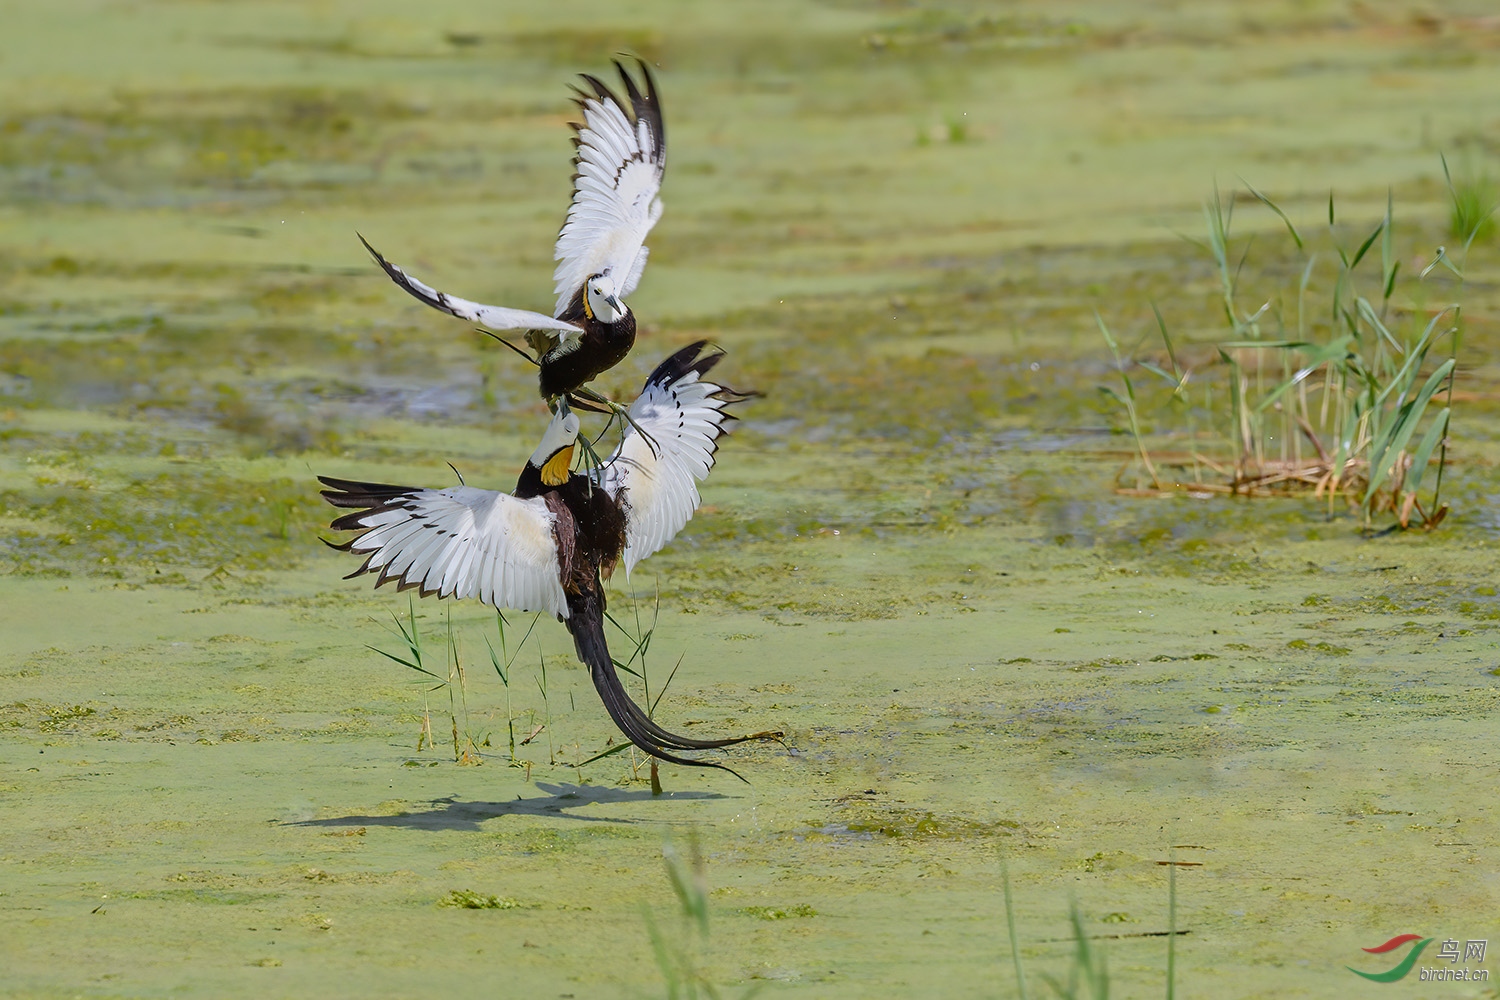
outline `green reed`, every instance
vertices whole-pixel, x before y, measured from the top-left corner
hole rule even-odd
[[[1452,421],[1453,383],[1462,336],[1463,266],[1482,219],[1471,218],[1463,247],[1457,256],[1440,246],[1425,269],[1403,280],[1396,245],[1393,197],[1388,195],[1383,216],[1349,240],[1331,193],[1327,203],[1327,227],[1318,249],[1276,201],[1247,184],[1245,200],[1275,213],[1291,242],[1291,253],[1251,269],[1258,280],[1251,309],[1245,276],[1254,240],[1235,235],[1235,196],[1226,197],[1217,187],[1204,207],[1206,237],[1202,244],[1214,261],[1223,333],[1198,348],[1201,394],[1192,392],[1195,370],[1153,303],[1156,327],[1171,368],[1122,357],[1117,340],[1101,317],[1097,322],[1118,367],[1125,392],[1104,390],[1121,404],[1144,472],[1153,489],[1265,495],[1304,491],[1354,507],[1367,528],[1381,512],[1394,514],[1398,526],[1436,527],[1448,512],[1441,495]],[[1167,386],[1177,419],[1186,412],[1191,449],[1187,461],[1153,457],[1146,443],[1139,389],[1128,376],[1135,364]],[[1452,300],[1427,306],[1433,284],[1426,279],[1440,269],[1457,281],[1438,290]],[[1465,195],[1450,179],[1449,192],[1455,213]],[[1191,475],[1172,482],[1163,462]],[[1221,474],[1218,482],[1202,481],[1203,465]],[[1199,422],[1211,429],[1208,441],[1199,440]]]

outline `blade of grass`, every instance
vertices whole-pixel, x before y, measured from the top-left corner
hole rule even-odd
[[[1162,338],[1179,383],[1183,381],[1183,369],[1179,362],[1170,336],[1162,314],[1154,298],[1150,303]]]
[[[683,660],[681,655],[666,680],[661,687],[655,698],[651,701],[648,716],[653,716],[657,706],[669,687],[680,667]]]
[[[1278,216],[1284,224],[1299,250],[1304,250],[1304,241],[1287,215],[1277,204],[1264,194],[1240,178],[1250,193]]]
[[[1126,397],[1122,398],[1109,387],[1100,387],[1123,404],[1126,410],[1130,426],[1139,454],[1155,488],[1161,489],[1159,478],[1147,452],[1140,430],[1137,416],[1133,386],[1119,353],[1117,342],[1100,315],[1096,310],[1095,316],[1098,327],[1111,350],[1126,391]]]
[[[1398,355],[1404,356],[1407,352],[1397,341],[1394,336],[1380,319],[1367,299],[1359,295],[1356,299],[1356,307],[1361,318],[1363,318]]]
[[[1405,489],[1412,494],[1417,492],[1427,466],[1436,447],[1446,437],[1451,417],[1451,408],[1445,407],[1434,417],[1433,422],[1414,453],[1411,470]]]
[[[1383,219],[1360,246],[1348,266],[1350,270],[1355,269],[1374,242],[1381,234],[1385,227],[1385,222]]]
[[[1008,864],[1002,854],[1001,865],[1007,930],[1020,1000],[1029,1000],[1024,970],[1019,950],[1018,934],[1013,905],[1011,884],[1008,873]]]
[[[406,667],[420,672],[441,682],[446,683],[446,679],[419,665],[373,646],[366,644],[366,648],[371,650]]]
[[[600,752],[581,762],[578,766],[581,767],[628,750],[631,748],[632,744],[628,742],[624,742]]]
[[[1168,857],[1171,862],[1168,866],[1169,874],[1169,914],[1166,1000],[1175,1000],[1175,945],[1177,936],[1176,905],[1177,901],[1176,890],[1176,880],[1177,866],[1174,853]]]
[[[1403,450],[1416,428],[1431,397],[1454,369],[1454,361],[1450,359],[1433,372],[1416,397],[1401,407],[1396,418],[1386,432],[1384,439],[1371,453],[1369,483],[1363,500],[1367,506],[1376,490],[1390,474],[1392,462]]]

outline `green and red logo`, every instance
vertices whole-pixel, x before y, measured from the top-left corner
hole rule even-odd
[[[1411,933],[1395,936],[1379,946],[1361,949],[1369,954],[1388,954],[1410,942],[1417,942],[1400,962],[1385,972],[1375,973],[1365,972],[1346,965],[1346,968],[1357,975],[1374,982],[1389,983],[1400,980],[1410,973],[1422,952],[1434,939]]]

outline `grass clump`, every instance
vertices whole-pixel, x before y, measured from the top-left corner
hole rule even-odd
[[[1468,237],[1457,255],[1440,246],[1421,273],[1403,280],[1394,241],[1393,201],[1388,196],[1385,214],[1356,244],[1337,226],[1334,197],[1328,200],[1326,245],[1316,251],[1279,204],[1251,187],[1246,197],[1276,214],[1295,248],[1284,287],[1254,290],[1257,309],[1246,309],[1241,277],[1254,240],[1239,241],[1232,232],[1235,197],[1223,198],[1217,189],[1205,206],[1206,248],[1214,260],[1225,333],[1204,353],[1176,344],[1160,311],[1152,307],[1165,358],[1159,361],[1129,360],[1101,316],[1097,322],[1119,368],[1123,392],[1103,388],[1123,408],[1145,483],[1120,489],[1131,494],[1224,493],[1252,496],[1309,493],[1332,504],[1342,498],[1369,528],[1378,514],[1392,514],[1398,527],[1436,527],[1449,511],[1441,496],[1450,440],[1454,381],[1462,335],[1463,266],[1479,223],[1472,219]],[[1140,386],[1129,376],[1135,366],[1156,377],[1168,393],[1164,408],[1190,442],[1186,455],[1153,455],[1146,442]],[[1434,273],[1448,279],[1431,302]],[[1449,181],[1455,213],[1465,196]]]
[[[469,707],[470,676],[462,654],[462,628],[454,628],[451,605],[444,608],[444,636],[423,638],[414,599],[410,594],[405,617],[392,613],[390,622],[382,623],[404,648],[395,653],[369,644],[365,648],[421,676],[412,679],[424,685],[424,702],[415,751],[436,749],[430,696],[446,694],[453,762],[459,765],[479,765],[496,754],[489,748],[503,744],[506,764],[528,771],[541,762],[540,749],[545,734],[547,764],[581,769],[590,763],[634,749],[628,741],[614,742],[585,759],[566,760],[553,740],[551,700],[553,673],[539,648],[534,682],[541,703],[526,707],[516,704],[514,679],[517,660],[530,642],[541,615],[533,614],[520,630],[500,612],[495,612],[496,639],[482,636],[491,665],[505,692],[503,734],[474,727]],[[641,680],[647,712],[653,714],[674,678],[681,659],[654,690],[646,661],[659,613],[659,594],[654,603],[649,625],[642,618],[635,593],[631,594],[634,623],[608,615],[608,619],[629,642],[631,651],[625,659],[615,661],[616,668]],[[640,770],[649,762],[652,793],[662,794],[655,758],[632,762],[632,779],[641,780]],[[535,758],[524,755],[527,747],[536,746]],[[443,644],[442,653],[433,653],[432,643]],[[422,759],[406,761],[408,766],[422,766]],[[446,665],[438,666],[438,655],[444,655]]]
[[[409,595],[408,619],[405,623],[392,613],[393,631],[406,645],[406,656],[391,653],[373,646],[367,648],[390,660],[421,674],[433,682],[425,692],[447,691],[454,762],[460,765],[476,766],[483,763],[480,746],[489,746],[489,739],[477,740],[470,724],[467,695],[468,683],[452,621],[451,603],[445,609],[447,652],[446,673],[440,674],[428,667],[424,661],[424,650],[417,622],[414,599]],[[431,712],[424,695],[424,713],[416,748],[418,752],[435,746],[431,725]],[[497,668],[509,694],[508,677],[496,663]],[[511,753],[514,762],[513,727]],[[504,634],[502,625],[501,638],[504,649]],[[506,712],[509,717],[509,699]]]
[[[1449,232],[1452,237],[1463,242],[1466,249],[1475,242],[1486,241],[1493,237],[1496,229],[1494,215],[1500,204],[1500,192],[1487,171],[1467,170],[1455,179],[1444,159],[1444,171],[1450,195]]]

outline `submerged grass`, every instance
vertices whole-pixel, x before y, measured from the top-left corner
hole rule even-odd
[[[546,765],[562,764],[554,738],[551,675],[547,655],[538,643],[530,642],[541,614],[532,614],[520,639],[512,644],[510,625],[503,613],[496,612],[495,626],[498,646],[482,635],[490,662],[504,692],[503,710],[507,764],[528,770],[543,761],[517,753],[545,735],[547,739]],[[424,708],[416,745],[417,752],[434,749],[430,707],[425,697],[436,692],[446,692],[454,763],[461,765],[478,765],[484,761],[493,736],[478,731],[471,722],[469,680],[461,652],[464,628],[454,624],[451,604],[444,605],[444,640],[447,667],[440,673],[429,665],[414,597],[409,593],[405,619],[392,613],[387,629],[393,632],[405,648],[403,653],[393,653],[369,644],[365,647],[385,658],[423,676]],[[642,704],[654,715],[682,665],[681,658],[654,691],[648,658],[660,611],[660,593],[653,598],[649,625],[641,616],[639,596],[633,591],[628,594],[631,614],[623,623],[613,615],[606,616],[629,645],[629,654],[615,661],[616,668],[637,678],[643,686]],[[633,777],[641,781],[640,769],[647,766],[653,795],[663,795],[657,760],[648,756],[637,760],[633,746],[614,734],[604,750],[568,764],[581,775],[583,767],[629,750]],[[516,662],[528,646],[536,646],[537,663],[533,678],[539,702],[523,707],[517,706],[512,681]],[[528,728],[524,735],[517,734],[516,722],[525,720]],[[576,709],[569,692],[569,709]]]
[[[425,689],[426,694],[441,690],[448,695],[454,763],[461,765],[477,765],[483,761],[469,721],[467,680],[453,626],[451,605],[445,607],[446,643],[448,650],[446,672],[440,675],[426,666],[414,598],[408,593],[408,611],[406,623],[392,613],[393,628],[408,650],[405,656],[391,653],[373,646],[367,648],[396,663],[424,675],[435,683]],[[417,752],[434,747],[430,711],[424,695],[424,712],[416,746]]]
[[[1109,1000],[1110,980],[1106,957],[1102,948],[1093,942],[1097,939],[1118,939],[1121,935],[1091,935],[1086,928],[1085,918],[1078,902],[1074,899],[1069,906],[1068,914],[1073,950],[1065,975],[1042,974],[1042,979],[1063,1000]],[[1165,1000],[1174,1000],[1176,995],[1177,897],[1177,862],[1173,859],[1160,863],[1168,867],[1168,928],[1166,933],[1165,980]],[[1019,1000],[1029,1000],[1026,976],[1020,953],[1008,865],[1002,856],[1001,867],[1007,933]],[[1124,915],[1112,913],[1105,921]]]
[[[516,719],[512,698],[511,676],[514,663],[524,647],[541,615],[537,613],[533,615],[527,629],[513,650],[509,648],[507,637],[507,621],[503,612],[496,610],[496,624],[501,653],[497,655],[494,648],[485,636],[486,645],[492,666],[500,680],[505,691],[505,713],[509,762],[513,767],[519,764],[516,752],[517,743],[514,723]],[[490,743],[487,737],[484,743]]]

